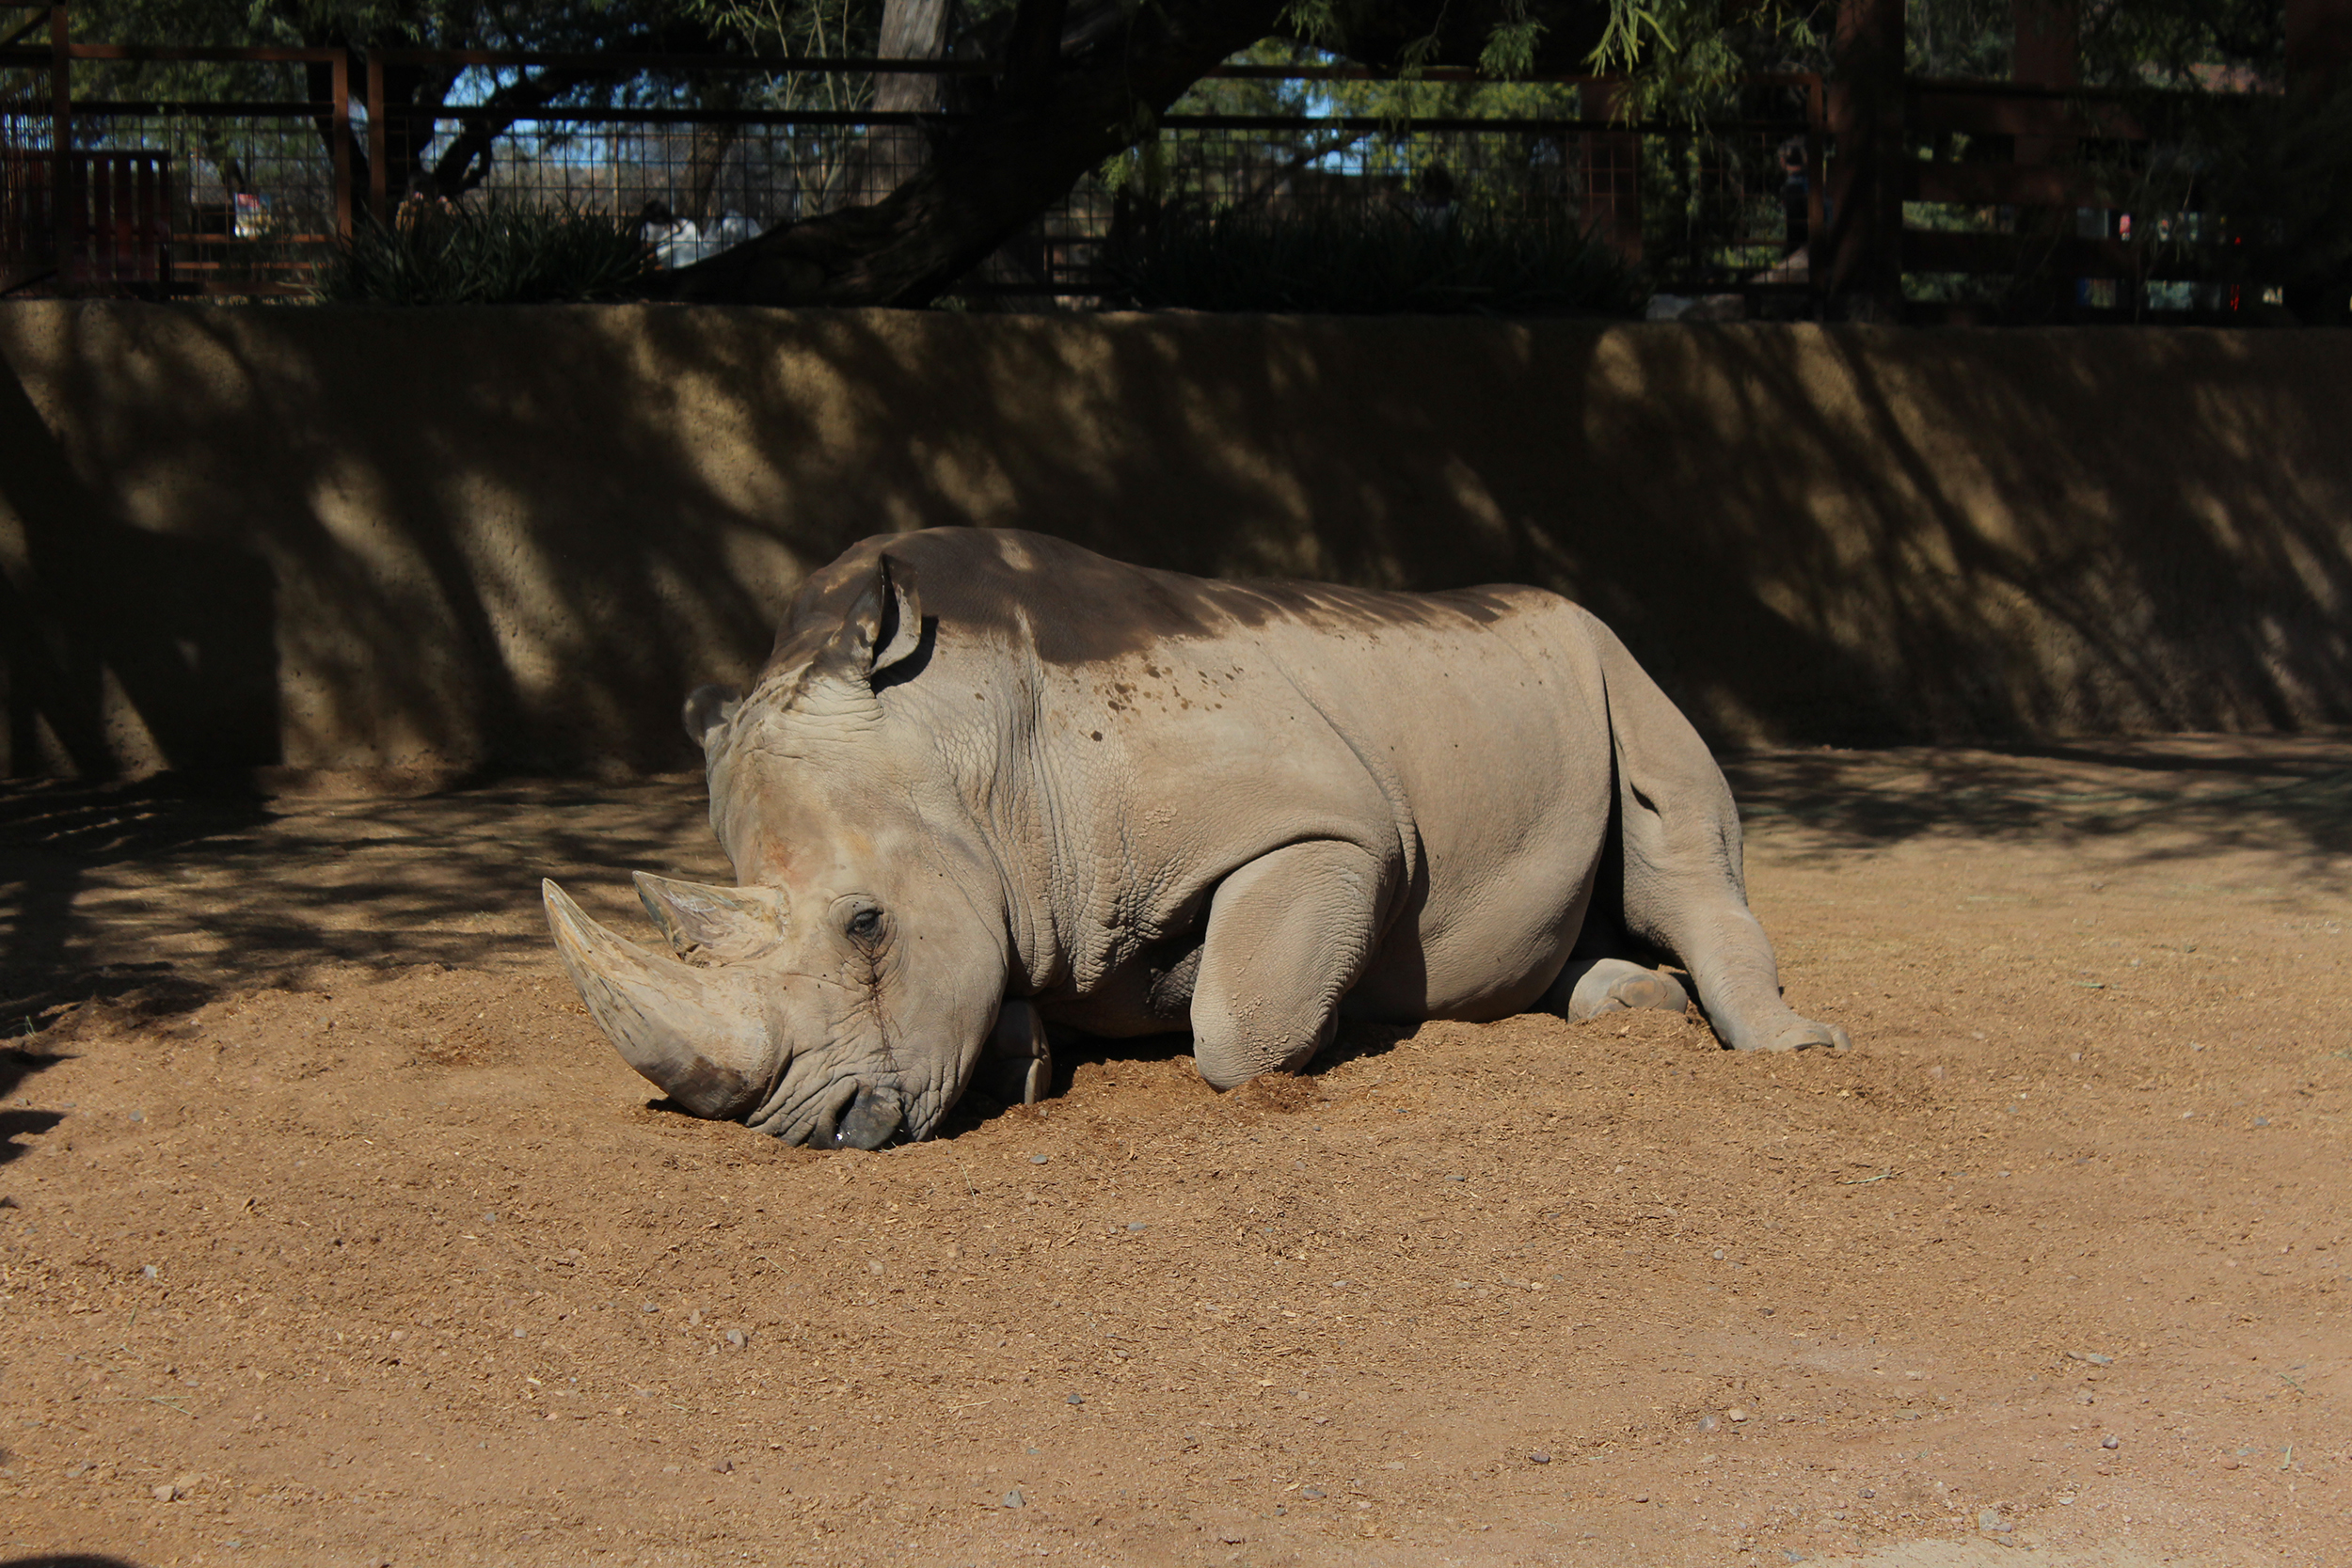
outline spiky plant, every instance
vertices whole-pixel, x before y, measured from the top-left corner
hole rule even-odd
[[[573,206],[493,198],[449,202],[410,202],[389,224],[364,219],[322,272],[317,293],[323,302],[406,306],[593,302],[632,297],[654,268],[654,258],[633,220]]]

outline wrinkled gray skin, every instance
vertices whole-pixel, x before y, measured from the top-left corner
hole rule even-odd
[[[977,1074],[1033,1099],[1049,1074],[1041,1021],[1111,1037],[1190,1030],[1199,1072],[1220,1089],[1309,1062],[1343,1016],[1398,1022],[1685,1005],[1680,985],[1642,963],[1670,956],[1686,970],[1717,1033],[1736,1049],[1846,1048],[1844,1031],[1799,1017],[1781,1001],[1771,944],[1744,901],[1738,818],[1723,777],[1697,735],[1599,621],[1552,594],[1511,585],[1413,596],[1297,582],[1221,582],[1136,568],[1025,531],[951,529],[866,540],[803,584],[752,692],[697,691],[686,718],[707,760],[712,824],[740,883],[727,890],[639,876],[640,894],[675,956],[659,956],[603,930],[548,882],[550,929],[590,1010],[631,1064],[693,1115],[739,1119],[794,1143],[867,1148],[930,1135]]]

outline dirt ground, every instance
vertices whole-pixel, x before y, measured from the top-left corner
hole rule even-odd
[[[552,962],[534,886],[549,871],[618,923],[631,866],[723,879],[695,782],[503,784],[414,799],[314,793],[248,803],[43,784],[0,789],[0,1560],[89,1552],[130,1563],[1711,1564],[2099,1568],[2352,1561],[2352,1353],[2344,1207],[2352,1087],[2352,736],[2099,742],[2030,752],[1775,752],[1735,759],[1756,907],[1777,940],[1791,1002],[1853,1032],[1850,1056],[1743,1057],[1667,1015],[1355,1031],[1307,1077],[1213,1095],[1171,1040],[1070,1055],[1049,1104],[968,1112],[946,1140],[871,1154],[813,1154],[663,1111],[601,1039]]]

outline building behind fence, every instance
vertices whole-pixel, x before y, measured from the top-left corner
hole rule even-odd
[[[2234,320],[2277,292],[2239,273],[2216,282],[2210,245],[2149,245],[2077,178],[2052,168],[2088,137],[2119,146],[2148,138],[2112,105],[2060,80],[2001,85],[1907,81],[1831,87],[1802,74],[1757,79],[1740,88],[1739,117],[1694,125],[1627,121],[1612,116],[1613,83],[1561,77],[1533,82],[1534,114],[1347,114],[1338,87],[1380,78],[1357,67],[1230,65],[1210,81],[1289,83],[1279,113],[1218,113],[1210,89],[1165,116],[1149,146],[1079,181],[1068,197],[1001,247],[953,291],[969,303],[1120,304],[1133,294],[1111,252],[1122,227],[1172,204],[1198,210],[1395,210],[1438,224],[1462,211],[1589,229],[1667,295],[1736,297],[1740,313],[1821,314],[1835,291],[1878,296],[1914,318],[1995,306],[2041,319],[2135,319],[2153,308]],[[490,86],[580,60],[533,53],[125,48],[70,39],[65,8],[0,4],[0,292],[252,298],[307,294],[321,264],[361,221],[397,222],[404,203],[444,199],[557,202],[637,222],[660,265],[684,265],[757,232],[886,193],[917,144],[916,116],[871,109],[878,75],[987,73],[989,63],[601,56],[606,79],[660,83],[652,103],[572,103],[516,116],[485,101]],[[76,65],[199,60],[273,66],[300,91],[278,99],[195,102],[75,97]],[[477,100],[414,113],[386,101],[386,72],[420,66],[466,71]],[[432,170],[458,157],[467,172],[458,193],[440,190]],[[1965,163],[1945,156],[1956,130],[1976,142]],[[1419,84],[1474,83],[1470,72],[1434,71]],[[1860,13],[1901,0],[1848,0]],[[948,108],[920,119],[951,126]]]

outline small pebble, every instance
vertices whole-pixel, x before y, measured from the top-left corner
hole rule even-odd
[[[1009,1509],[1018,1509],[1025,1506],[1025,1499],[1018,1488],[1006,1493],[1003,1499],[1003,1506]]]
[[[1747,1421],[1750,1418],[1750,1413],[1742,1407],[1733,1407],[1726,1412],[1727,1418],[1735,1423]]]
[[[642,1311],[650,1314],[658,1312],[659,1308],[655,1303],[649,1301],[642,1304]]]
[[[1874,1488],[1865,1487],[1860,1490],[1859,1497],[1866,1500],[1874,1498],[1875,1493]]]
[[[2120,1449],[2120,1438],[2110,1433],[2103,1438],[2100,1445],[2103,1449],[2113,1450]]]
[[[1450,1181],[1459,1182],[1467,1180],[1466,1176],[1460,1175],[1448,1175],[1445,1179]]]
[[[135,1123],[143,1123],[145,1119],[143,1112],[134,1111],[129,1114],[129,1121]]]
[[[512,1337],[516,1338],[522,1338],[527,1337],[527,1330],[521,1327],[516,1327],[512,1332]]]
[[[1720,1421],[1713,1414],[1706,1414],[1699,1418],[1698,1425],[1699,1431],[1703,1433],[1712,1433],[1720,1429]]]
[[[169,1502],[175,1500],[181,1494],[177,1487],[168,1483],[160,1483],[151,1488],[151,1495],[157,1502]]]
[[[1633,1495],[1630,1500],[1638,1504],[1646,1504],[1649,1500],[1649,1495],[1645,1492]]]
[[[145,1278],[151,1279],[159,1278],[159,1269],[153,1264],[144,1265],[142,1272]]]
[[[2012,1527],[2001,1518],[1997,1511],[1989,1508],[1980,1510],[1977,1516],[1978,1527],[1981,1532],[1997,1533],[2009,1531]]]
[[[1130,1222],[1125,1228],[1132,1233],[1141,1233],[1147,1229],[1147,1225],[1143,1222]]]
[[[747,1341],[745,1334],[739,1328],[729,1328],[724,1335],[725,1341],[732,1349],[740,1350],[746,1347]]]
[[[1300,1495],[1303,1498],[1313,1499],[1320,1499],[1327,1497],[1327,1493],[1320,1487],[1311,1485],[1302,1488]]]
[[[1081,1405],[1086,1402],[1083,1395],[1073,1393],[1067,1398],[1066,1402],[1073,1406]]]
[[[2265,1128],[2271,1125],[2268,1117],[2256,1117],[2252,1125],[2257,1128]]]
[[[1726,1257],[1725,1249],[1718,1248],[1712,1251],[1711,1258],[1716,1260],[1722,1260]]]
[[[1030,1156],[1030,1164],[1038,1165],[1042,1165],[1048,1164],[1050,1159],[1049,1155],[1041,1153]],[[1016,1504],[1009,1504],[1007,1506],[1019,1506]]]
[[[712,1465],[712,1469],[716,1473],[723,1474],[732,1473],[735,1467],[734,1463],[731,1459],[723,1458]]]
[[[1548,1465],[1551,1463],[1551,1456],[1547,1452],[1536,1451],[1529,1453],[1527,1457],[1531,1463],[1537,1465]]]

